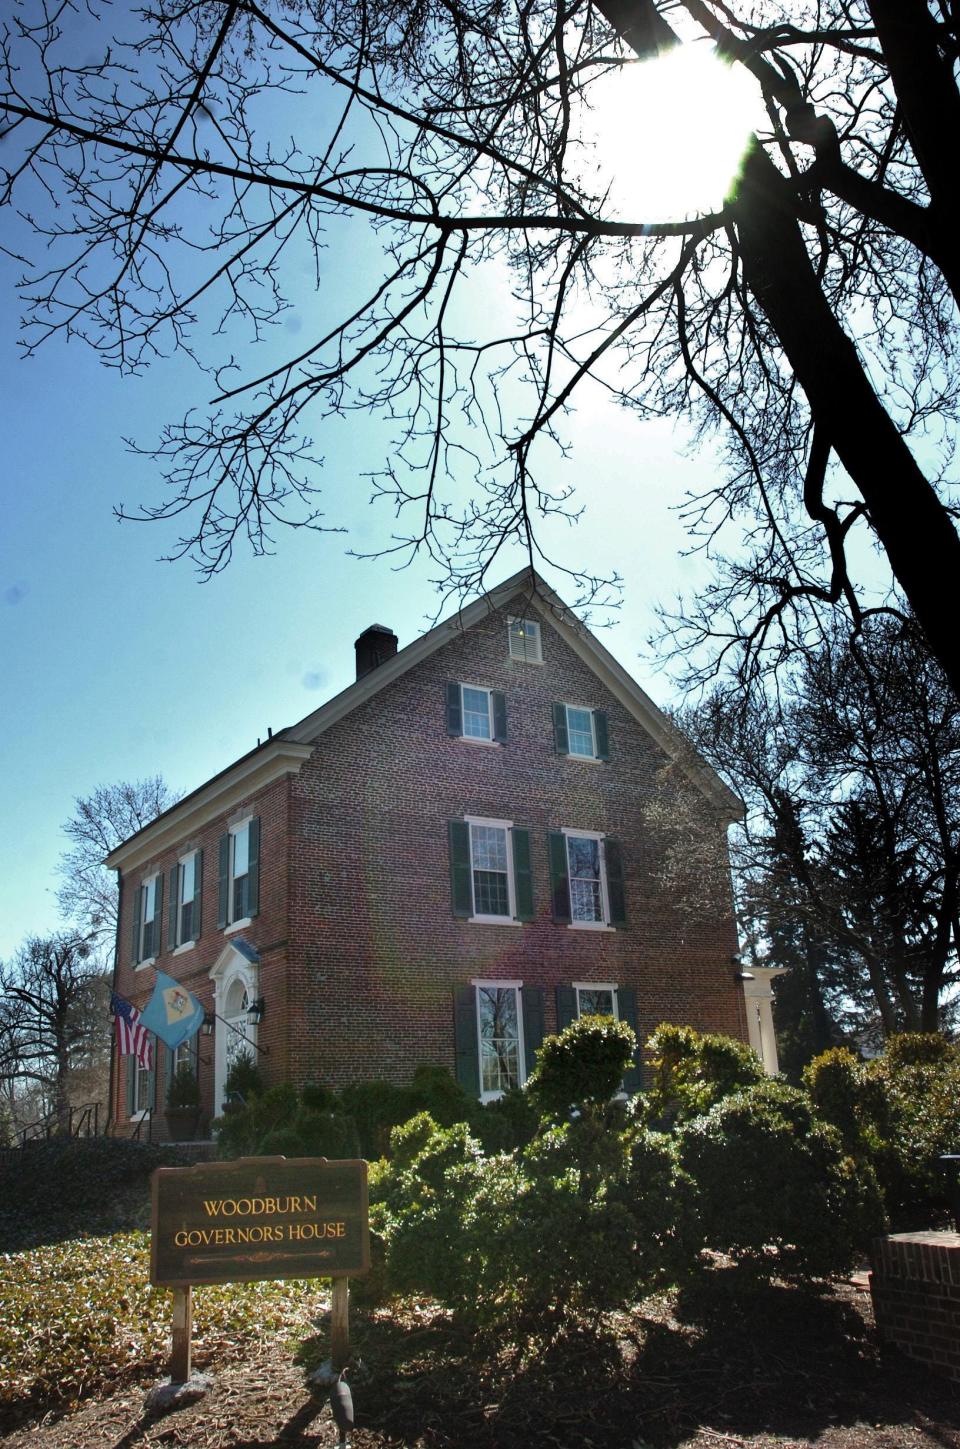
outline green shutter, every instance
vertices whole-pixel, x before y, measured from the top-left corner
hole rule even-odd
[[[626,925],[625,894],[622,853],[619,842],[607,837],[604,842],[604,855],[606,867],[607,886],[610,918],[610,924],[616,926]]]
[[[577,1019],[577,1001],[575,988],[568,986],[557,986],[555,990],[557,1023],[557,1032],[559,1033]]]
[[[195,889],[192,916],[192,936],[194,940],[199,939],[201,934],[203,850],[199,849],[195,854]]]
[[[496,742],[505,742],[507,738],[506,698],[504,693],[496,691],[491,691],[493,722],[493,737]]]
[[[557,754],[566,756],[569,752],[566,705],[562,703],[554,703],[552,707],[555,749]]]
[[[597,758],[603,760],[609,760],[609,741],[608,722],[606,713],[599,710],[593,711],[594,732]]]
[[[447,734],[452,737],[462,737],[462,720],[461,691],[459,683],[451,681],[446,684],[446,724]]]
[[[251,917],[257,915],[259,911],[260,840],[260,817],[255,817],[250,820],[248,827],[248,847],[249,853],[247,899],[247,908],[245,914]]]
[[[147,1089],[147,1101],[151,1112],[156,1111],[157,1099],[158,1059],[160,1042],[158,1038],[154,1037],[153,1065],[149,1075]]]
[[[226,833],[220,837],[218,848],[218,911],[217,924],[220,929],[228,925],[229,913],[229,875],[230,853],[230,834]]]
[[[475,987],[454,987],[455,1049],[455,1072],[458,1083],[472,1096],[480,1097],[479,1051]]]
[[[170,868],[168,886],[168,949],[174,949],[180,942],[180,923],[178,919],[179,905],[179,863]]]
[[[135,1086],[137,1066],[137,1058],[131,1054],[120,1060],[125,1060],[127,1065],[126,1078],[126,1089],[127,1115],[128,1119],[133,1116],[135,1101]]]
[[[523,987],[521,991],[522,1007],[522,1022],[525,1065],[527,1077],[532,1072],[536,1063],[536,1054],[542,1044],[545,1033],[545,994],[543,989],[538,987]]]
[[[553,921],[570,923],[571,919],[566,841],[565,836],[560,832],[550,832],[549,837],[549,849],[552,907]]]
[[[131,960],[133,965],[137,965],[141,958],[140,954],[142,903],[142,886],[138,883],[134,891],[133,912],[133,927]]]
[[[639,1037],[637,1022],[636,991],[633,989],[620,987],[617,992],[619,1019],[625,1022],[632,1028],[638,1039],[638,1043],[633,1065],[626,1072],[623,1081],[624,1090],[632,1096],[643,1089],[642,1072]]]
[[[166,1047],[164,1052],[166,1083],[167,1093],[172,1084],[174,1077],[174,1066],[175,1054],[173,1049]],[[158,1041],[158,1053],[159,1051],[159,1039]]]
[[[451,885],[452,911],[455,916],[469,918],[473,913],[472,888],[470,852],[470,836],[468,822],[461,820],[450,820],[448,824],[449,862]]]
[[[512,833],[515,903],[515,918],[522,921],[532,921],[534,917],[530,832],[526,828],[513,827]]]
[[[152,956],[160,956],[162,949],[161,930],[164,887],[164,875],[161,870],[156,876],[153,927]]]

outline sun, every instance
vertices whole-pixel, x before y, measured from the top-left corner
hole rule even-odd
[[[742,65],[730,65],[718,59],[712,47],[686,43],[651,61],[623,66],[595,81],[588,94],[589,110],[585,112],[581,132],[587,160],[581,170],[582,180],[608,193],[603,212],[621,219],[649,222],[678,221],[719,209],[736,179],[752,132],[762,124],[765,115],[758,85]]]

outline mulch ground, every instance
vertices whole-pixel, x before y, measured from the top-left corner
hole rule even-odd
[[[610,1317],[601,1329],[568,1334],[540,1352],[499,1351],[455,1330],[448,1317],[428,1303],[373,1310],[352,1308],[352,1341],[360,1361],[352,1371],[356,1449],[556,1449],[796,1449],[814,1444],[821,1449],[960,1449],[960,1386],[879,1347],[874,1331],[868,1293],[847,1283],[821,1299],[782,1286],[745,1305],[722,1293],[711,1311],[676,1300],[647,1301],[638,1312]],[[143,1445],[228,1449],[331,1445],[338,1440],[327,1402],[310,1394],[305,1374],[326,1356],[328,1323],[322,1318],[302,1343],[259,1343],[241,1362],[197,1362],[214,1381],[203,1400],[160,1417],[145,1417],[142,1402],[152,1381],[125,1382],[109,1397],[86,1402],[66,1415],[19,1426],[2,1441],[15,1449],[122,1449]]]

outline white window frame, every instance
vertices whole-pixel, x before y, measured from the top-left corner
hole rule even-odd
[[[512,831],[514,822],[483,817],[463,816],[469,827],[470,876],[472,913],[468,919],[470,923],[519,926],[523,923],[516,921],[516,907]],[[506,915],[482,913],[477,913],[474,877],[473,850],[473,829],[477,826],[501,829],[505,832],[508,911]]]
[[[140,1105],[141,1087],[146,1088],[156,1067],[156,1061],[152,1069],[143,1068],[138,1059],[135,1058],[134,1075],[133,1109],[130,1117],[130,1122],[138,1122],[148,1117],[152,1111],[152,1105]],[[154,1055],[157,1049],[155,1044]]]
[[[570,929],[601,931],[611,931],[615,929],[610,923],[609,894],[607,880],[605,842],[606,837],[604,833],[582,829],[562,827],[561,832],[566,839],[568,892],[570,902],[571,920],[569,924]],[[599,847],[600,888],[602,919],[589,921],[576,920],[572,917],[574,909],[572,883],[573,878],[569,850],[569,841],[571,837],[598,841]]]
[[[576,995],[577,1019],[583,1014],[581,1010],[580,991],[606,991],[611,993],[614,1020],[620,1020],[619,1012],[618,989],[615,984],[608,982],[572,982]]]
[[[508,656],[512,660],[529,664],[543,664],[541,623],[530,618],[522,618],[515,616],[508,616]],[[524,625],[524,630],[531,629],[535,632],[529,637],[524,633],[523,649],[514,649],[514,625]],[[531,640],[533,645],[532,651],[530,646]]]
[[[460,682],[461,731],[460,738],[471,744],[482,745],[493,745],[498,743],[494,737],[494,722],[492,690],[488,687],[466,682]],[[486,737],[471,735],[466,732],[466,715],[467,711],[464,692],[467,688],[485,695],[487,703],[487,723],[488,733]]]
[[[157,941],[152,938],[150,955],[146,955],[144,947],[145,931],[148,924],[157,924],[156,907],[156,890],[159,873],[155,871],[152,875],[142,878],[138,887],[140,913],[139,932],[137,946],[138,959],[134,966],[137,971],[153,964],[157,956]],[[153,896],[153,911],[148,922],[145,907],[151,888]]]
[[[190,901],[195,904],[197,883],[196,874],[198,850],[193,850],[181,856],[178,860],[176,893],[177,891],[176,920],[176,942],[170,943],[175,949],[174,954],[192,949],[196,940],[196,924],[193,911],[191,915],[191,934],[189,939],[182,938],[183,907],[186,903],[183,899],[183,888],[186,864],[192,859],[194,874],[194,891]]]
[[[228,828],[229,839],[230,837],[227,904],[227,924],[225,928],[227,932],[238,930],[250,924],[252,919],[248,913],[240,917],[234,917],[235,895],[235,883],[238,878],[235,873],[236,841],[238,835],[247,831],[247,871],[243,874],[249,877],[249,827],[254,817],[252,814]]]
[[[180,1044],[173,1050],[171,1066],[171,1079],[175,1077],[180,1067],[186,1064],[195,1074],[195,1038],[190,1038]]]
[[[567,733],[568,756],[575,759],[596,761],[598,757],[597,750],[595,717],[594,710],[583,706],[564,703]],[[591,749],[589,755],[573,749],[571,743],[573,731],[571,727],[570,713],[572,709],[588,715],[591,740]]]
[[[527,1075],[524,1047],[522,981],[487,980],[475,979],[471,983],[474,989],[478,1051],[478,1083],[480,1099],[482,1103],[498,1100],[504,1095],[503,1089],[485,1090],[483,1086],[483,1040],[481,1030],[481,1001],[480,994],[482,990],[513,990],[516,1002],[518,1087],[522,1087],[526,1083]]]

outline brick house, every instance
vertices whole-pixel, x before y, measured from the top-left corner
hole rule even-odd
[[[152,990],[155,966],[178,978],[215,1016],[213,1034],[199,1036],[179,1054],[197,1065],[206,1115],[220,1110],[227,1065],[245,1038],[262,1049],[258,1061],[268,1081],[319,1082],[336,1087],[368,1078],[408,1079],[419,1062],[441,1062],[483,1100],[524,1081],[541,1037],[588,1010],[613,1011],[644,1036],[663,1019],[755,1039],[758,1018],[746,1010],[726,863],[726,829],[743,807],[623,669],[537,576],[526,570],[400,651],[390,630],[374,625],[356,641],[357,682],[293,726],[279,731],[172,807],[109,855],[121,883],[115,990],[141,1007]],[[672,895],[657,864],[663,849],[649,811],[666,773],[722,869],[723,898],[692,912]],[[150,1074],[125,1057],[115,1063],[111,1114],[118,1132],[155,1111],[158,1136],[173,1059],[162,1045]]]

